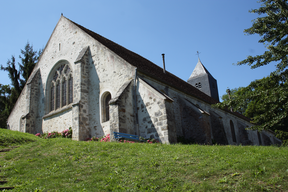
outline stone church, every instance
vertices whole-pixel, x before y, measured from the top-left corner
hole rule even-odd
[[[169,72],[137,54],[62,16],[61,16],[33,71],[30,76],[7,121],[8,129],[31,133],[40,133],[56,131],[60,132],[70,127],[73,129],[73,140],[83,140],[95,136],[99,137],[110,133],[114,131],[142,136],[142,137],[159,139],[163,143],[176,143],[180,138],[197,143],[206,143],[256,145],[265,145],[282,143],[269,131],[258,132],[245,129],[252,125],[247,118],[237,113],[212,107],[215,103],[219,102],[217,82],[199,60],[187,83]]]

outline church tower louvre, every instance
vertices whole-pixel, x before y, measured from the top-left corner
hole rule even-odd
[[[201,91],[213,98],[219,101],[218,89],[217,85],[217,81],[209,72],[204,66],[198,57],[198,62],[192,73],[187,82],[193,86],[197,88]]]

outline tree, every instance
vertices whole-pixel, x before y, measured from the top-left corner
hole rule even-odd
[[[11,81],[12,86],[15,91],[16,97],[18,98],[25,84],[25,81],[21,79],[21,74],[19,70],[17,70],[15,62],[15,57],[13,56],[12,55],[11,60],[8,60],[6,68],[1,65],[1,70],[7,71],[8,73],[8,75]]]
[[[260,0],[262,4],[260,8],[251,10],[252,13],[257,13],[261,16],[254,20],[252,25],[253,26],[243,31],[247,34],[259,34],[260,38],[259,43],[264,43],[267,49],[262,55],[250,56],[243,60],[237,63],[237,65],[241,65],[248,64],[252,69],[270,64],[276,64],[276,68],[269,76],[262,79],[251,82],[249,86],[241,89],[242,94],[236,96],[217,105],[219,107],[243,106],[247,104],[247,108],[244,113],[246,115],[251,117],[253,123],[255,123],[254,129],[265,130],[269,129],[276,132],[281,139],[288,139],[283,136],[288,136],[288,94],[288,83],[287,79],[288,75],[288,24],[288,4],[286,0]],[[238,108],[235,109],[237,112]]]
[[[0,126],[1,128],[5,128],[6,126],[6,121],[9,115],[10,111],[10,104],[9,100],[11,92],[10,86],[8,85],[4,85],[0,84]]]
[[[18,63],[19,67],[19,69],[16,68],[16,63],[15,58],[16,57],[12,56],[10,61],[9,59],[5,68],[2,64],[1,66],[1,70],[7,71],[9,77],[11,81],[11,87],[8,85],[4,85],[0,84],[0,127],[4,128],[5,126],[6,128],[6,123],[7,119],[15,104],[30,75],[32,72],[34,67],[38,61],[40,54],[41,56],[42,50],[37,51],[39,52],[33,51],[33,46],[29,44],[29,41],[25,46],[24,50],[21,50],[22,57],[20,54],[19,58],[21,59],[21,63],[22,64]]]
[[[227,102],[234,101],[232,100],[236,97],[239,97],[245,95],[244,87],[238,87],[240,88],[228,89],[226,90],[226,94],[222,95],[221,97],[222,101],[226,103]],[[237,112],[246,116],[248,117],[250,116],[245,115],[245,111],[246,111],[249,100],[246,101],[248,102],[240,103],[230,103],[229,106],[230,110],[237,111]]]
[[[22,77],[24,78],[24,79],[26,83],[28,79],[34,68],[42,52],[42,50],[37,51],[39,52],[33,50],[33,46],[28,43],[30,42],[28,42],[25,47],[24,50],[21,50],[21,54],[24,56],[19,56],[19,57],[21,60],[22,64],[19,64]]]

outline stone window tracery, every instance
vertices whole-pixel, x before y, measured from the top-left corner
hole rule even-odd
[[[62,64],[57,68],[52,77],[50,91],[50,111],[56,110],[63,107],[68,104],[72,103],[73,101],[73,80],[72,71],[69,66],[68,64]]]

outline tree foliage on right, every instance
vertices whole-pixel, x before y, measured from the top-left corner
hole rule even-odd
[[[218,107],[225,108],[233,108],[234,111],[238,111],[252,119],[252,123],[254,123],[253,129],[264,130],[271,130],[275,132],[277,137],[283,140],[288,140],[288,68],[287,70],[288,62],[288,4],[287,0],[260,0],[261,6],[260,8],[251,10],[250,13],[256,13],[260,16],[253,21],[253,26],[243,31],[247,34],[259,34],[260,38],[259,43],[263,43],[267,50],[262,55],[250,56],[243,60],[237,63],[237,65],[249,65],[252,69],[271,64],[276,65],[275,71],[272,71],[270,75],[262,79],[251,82],[249,86],[239,89],[231,95],[231,99],[226,99],[221,103],[217,104]]]

